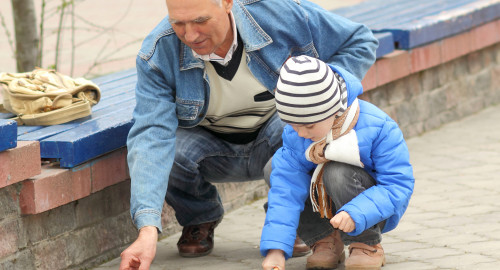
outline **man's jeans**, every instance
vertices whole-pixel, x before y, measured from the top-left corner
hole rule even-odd
[[[334,203],[333,215],[335,215],[337,209],[339,209],[363,191],[376,184],[376,181],[362,168],[343,163],[330,161],[324,167],[323,181],[327,193]],[[327,218],[321,218],[320,214],[313,211],[310,199],[308,198],[305,203],[304,210],[301,214],[297,233],[306,244],[311,246],[316,242],[334,232],[334,229]],[[374,245],[381,242],[381,231],[386,222],[384,221],[366,230],[358,236],[350,236],[340,230],[341,237],[345,246],[355,242],[360,242],[370,245]],[[264,170],[264,176],[267,183],[270,184],[271,161],[269,161]]]
[[[263,179],[263,168],[273,155],[282,145],[282,133],[284,124],[275,113],[260,130],[256,140],[247,144],[232,144],[216,137],[205,129],[200,127],[185,129],[179,128],[176,134],[176,150],[174,162],[170,175],[166,199],[167,203],[174,208],[178,222],[183,226],[194,225],[218,220],[222,218],[224,211],[221,200],[215,186],[210,183],[233,182],[239,182]]]

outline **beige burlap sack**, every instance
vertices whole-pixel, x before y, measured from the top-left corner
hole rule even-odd
[[[98,103],[100,99],[100,91],[99,87],[90,81],[82,78],[75,79],[52,70],[38,68],[31,72],[21,73],[0,73],[0,87],[2,92],[4,109],[17,115],[15,119],[20,125],[50,125],[59,124],[90,115],[92,106]]]

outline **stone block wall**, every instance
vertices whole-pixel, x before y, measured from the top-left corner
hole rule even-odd
[[[0,189],[0,270],[32,269],[81,269],[94,266],[115,257],[138,236],[130,217],[130,181],[126,164],[126,149],[119,149],[107,155],[69,170],[56,168],[51,165],[43,165],[40,174],[20,182],[12,184]],[[267,190],[263,180],[241,183],[217,184],[226,212],[266,195]],[[165,203],[162,217],[163,233],[160,237],[165,237],[181,230],[175,218],[173,209]]]
[[[117,256],[117,249],[132,241],[137,231],[131,225],[128,212],[129,204],[129,181],[124,181],[120,183],[81,199],[38,214],[30,215],[21,215],[19,204],[20,184],[11,185],[0,190],[0,236],[0,269],[66,269],[79,266],[91,260],[95,264]]]
[[[407,138],[417,136],[427,131],[435,129],[448,122],[460,119],[492,105],[500,103],[500,43],[478,50],[441,64],[408,75],[365,92],[360,98],[371,102],[378,106],[396,120]]]
[[[69,170],[56,168],[49,164],[24,166],[23,159],[31,164],[33,160],[23,157],[25,150],[39,147],[38,142],[25,142],[15,148],[0,153],[0,269],[80,269],[94,266],[115,257],[136,238],[137,232],[132,224],[129,213],[130,181],[126,164],[126,149],[120,149]],[[398,122],[406,137],[413,137],[437,128],[446,123],[477,112],[486,107],[500,103],[500,21],[495,21],[450,38],[408,51],[397,51],[379,60],[369,71],[363,81],[365,92],[361,97],[380,107]],[[267,188],[262,180],[238,184],[234,183],[216,184],[227,211],[266,195]],[[173,210],[165,204],[163,216],[164,237],[180,231],[180,226],[176,223]]]

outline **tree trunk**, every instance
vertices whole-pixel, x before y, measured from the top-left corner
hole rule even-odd
[[[17,68],[18,72],[25,72],[33,70],[35,67],[37,60],[39,38],[37,33],[36,16],[34,4],[33,0],[11,0],[13,11],[14,24],[15,28],[16,46],[16,52]]]

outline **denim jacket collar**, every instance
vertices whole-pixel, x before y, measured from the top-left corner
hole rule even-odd
[[[243,5],[259,1],[261,0],[247,0],[241,3],[239,0],[235,0],[232,9],[238,31],[241,37],[244,41],[245,49],[248,52],[254,51],[262,48],[272,43],[273,42],[271,38],[258,24]],[[180,58],[181,65],[180,66],[180,70],[185,70],[193,68],[204,68],[204,64],[203,60],[196,58],[192,53],[190,48],[186,44],[182,43],[181,47]]]

